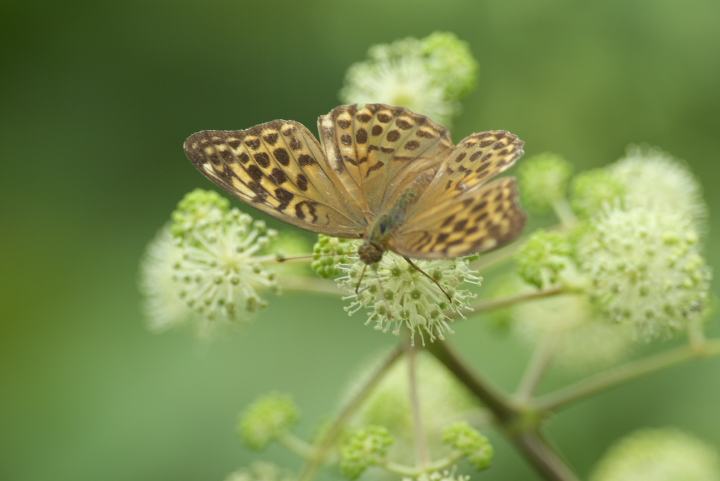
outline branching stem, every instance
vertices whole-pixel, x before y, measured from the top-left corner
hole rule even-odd
[[[537,345],[533,354],[532,358],[528,364],[517,390],[515,394],[515,403],[525,406],[529,404],[544,374],[547,370],[553,357],[554,352],[559,340],[559,335],[555,333],[551,333],[544,336]]]
[[[583,380],[538,399],[535,403],[536,410],[543,412],[550,412],[626,382],[702,356],[720,356],[720,339],[707,340],[702,351],[691,345],[686,345],[613,368]]]
[[[529,300],[553,296],[569,292],[571,292],[563,286],[557,286],[547,289],[534,291],[527,293],[510,296],[504,298],[482,301],[475,304],[470,308],[473,313],[481,312],[504,307],[517,303]],[[459,313],[448,313],[448,317],[455,319],[461,317]]]
[[[538,430],[539,418],[535,417],[535,421],[527,421],[533,417],[531,411],[521,411],[514,406],[506,396],[491,386],[489,382],[470,370],[465,364],[450,348],[447,342],[434,342],[428,350],[455,375],[493,414],[496,422],[508,438],[513,441],[517,448],[545,479],[549,481],[577,481],[577,478],[557,454],[543,438]]]
[[[412,344],[410,337],[410,331],[406,329],[406,334],[404,337],[404,344],[408,368],[408,381],[410,402],[413,420],[413,424],[417,465],[421,469],[428,465],[430,459],[424,427],[420,403],[417,369],[417,350]]]
[[[350,419],[370,393],[395,363],[400,359],[404,352],[403,346],[399,345],[382,361],[368,377],[355,393],[350,397],[332,422],[326,433],[317,445],[315,455],[308,461],[299,478],[299,481],[308,481],[312,479],[325,460],[341,434],[343,429]]]

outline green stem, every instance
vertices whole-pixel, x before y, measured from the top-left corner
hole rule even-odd
[[[343,429],[353,415],[370,393],[395,363],[404,353],[403,346],[399,345],[380,363],[359,388],[347,401],[331,424],[330,427],[318,444],[316,453],[306,464],[299,478],[299,481],[309,481],[313,478],[328,455],[330,451],[341,434]]]
[[[278,442],[290,451],[305,459],[311,459],[316,453],[315,449],[309,444],[302,439],[289,432],[281,434],[278,438]]]
[[[287,276],[282,278],[282,282],[281,284],[284,289],[303,292],[312,292],[337,295],[342,295],[344,291],[333,282],[312,277],[296,276]]]
[[[705,342],[702,351],[695,346],[686,345],[614,368],[542,397],[536,401],[535,408],[540,412],[547,412],[556,410],[600,392],[637,378],[699,357],[720,355],[720,339],[714,339]]]
[[[500,263],[509,259],[513,256],[524,246],[525,242],[528,238],[528,236],[522,236],[514,241],[510,244],[486,254],[484,254],[477,260],[471,263],[471,268],[480,271],[488,269]]]
[[[413,467],[389,461],[385,461],[378,464],[390,472],[406,477],[416,478],[422,474],[437,471],[448,468],[462,459],[464,455],[460,453],[455,453],[442,458],[427,464],[424,468]]]
[[[707,342],[704,329],[703,328],[703,321],[702,316],[695,316],[691,321],[688,327],[688,339],[690,344],[695,351],[701,352],[705,349]]]
[[[522,377],[519,385],[514,397],[516,404],[526,406],[530,404],[531,399],[551,362],[560,337],[558,333],[551,333],[544,336],[537,345],[535,349],[532,357]]]
[[[535,431],[526,431],[518,434],[513,440],[515,444],[526,458],[547,481],[579,481],[575,474],[571,471],[567,465],[552,448],[539,432]]]
[[[515,409],[511,407],[509,399],[500,391],[493,387],[490,382],[482,378],[479,374],[472,372],[458,356],[454,352],[447,341],[436,341],[427,347],[427,350],[434,356],[468,388],[473,393],[487,406],[494,415],[494,417],[503,423],[511,421],[516,415]]]
[[[447,342],[434,342],[428,350],[442,363],[493,413],[496,423],[502,428],[502,432],[515,444],[521,453],[547,481],[577,481],[576,477],[538,432],[536,424],[523,423],[526,414],[514,407],[506,396],[491,386],[489,382],[470,370],[465,364],[450,348]]]
[[[553,209],[555,213],[560,221],[563,227],[569,227],[577,223],[577,218],[566,197],[563,197],[555,200],[552,204]]]
[[[470,307],[472,313],[476,313],[504,307],[517,303],[529,300],[552,296],[564,293],[570,292],[565,286],[557,286],[543,290],[539,290],[498,299],[487,300],[479,302]],[[457,318],[461,317],[459,313],[448,313],[448,317],[453,318]]]
[[[414,433],[416,454],[416,462],[421,470],[429,463],[429,453],[423,423],[418,389],[417,368],[417,349],[411,344],[410,333],[409,329],[406,329],[407,334],[405,336],[404,342],[408,367],[408,382]]]

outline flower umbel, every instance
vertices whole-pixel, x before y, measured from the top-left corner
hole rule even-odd
[[[578,255],[582,262],[581,269],[594,282],[589,293],[605,313],[615,321],[631,323],[639,335],[648,339],[686,328],[688,322],[701,314],[707,301],[711,273],[698,249],[698,237],[686,219],[670,211],[658,211],[640,207],[625,209],[618,207],[608,208],[591,221],[591,227],[586,236],[579,240]]]
[[[371,426],[367,428],[355,433],[345,442],[340,451],[341,457],[340,467],[343,475],[349,479],[353,480],[358,478],[369,466],[376,465],[386,457],[387,453],[387,448],[394,442],[387,429],[381,426]]]
[[[192,321],[201,335],[209,335],[220,329],[247,321],[249,315],[267,304],[257,293],[258,288],[278,288],[275,275],[263,268],[263,262],[274,260],[274,256],[259,254],[277,234],[272,230],[268,230],[263,222],[257,221],[235,208],[231,209],[216,193],[199,190],[190,193],[181,201],[173,215],[173,222],[164,229],[148,248],[142,267],[142,283],[147,299],[147,311],[151,328],[162,329]]]
[[[327,279],[339,276],[341,273],[338,264],[350,262],[348,256],[357,251],[357,247],[355,243],[347,239],[337,238],[319,234],[318,241],[313,248],[313,259],[311,266],[314,271],[323,278]]]
[[[572,165],[566,160],[556,154],[544,153],[525,159],[518,169],[518,180],[523,197],[523,205],[531,209],[541,213],[549,210],[557,202],[565,197],[570,176],[572,172]]]
[[[378,102],[407,107],[414,111],[428,116],[442,125],[448,125],[451,117],[459,112],[458,100],[472,90],[476,82],[478,67],[466,43],[459,40],[455,35],[450,33],[436,32],[423,39],[408,38],[388,44],[375,45],[368,52],[368,60],[354,64],[348,70],[344,86],[340,93],[341,100],[347,104]]]
[[[563,233],[538,230],[528,240],[515,257],[518,264],[518,273],[524,281],[540,289],[549,287],[558,283],[560,279],[560,275],[572,262],[571,257],[571,244]]]
[[[299,420],[300,414],[298,407],[288,395],[277,393],[270,393],[258,399],[241,414],[238,424],[238,432],[247,445],[254,449],[260,450],[265,448],[270,442],[289,430]]]
[[[626,156],[608,167],[613,176],[620,181],[625,183],[626,191],[624,198],[625,205],[629,207],[641,206],[655,210],[675,212],[685,219],[690,219],[692,225],[697,231],[702,232],[703,224],[707,217],[707,206],[702,197],[702,188],[686,164],[659,149],[632,145],[627,148]]]
[[[467,422],[457,422],[447,428],[443,435],[443,442],[454,450],[459,452],[479,471],[489,468],[492,463],[494,455],[494,450],[488,439],[473,428]]]
[[[425,272],[427,276],[416,269],[400,256],[388,251],[379,263],[368,266],[358,260],[357,255],[350,257],[354,262],[338,266],[346,275],[337,279],[339,286],[353,293],[344,299],[352,299],[351,305],[345,308],[351,316],[363,307],[370,310],[366,324],[374,323],[376,329],[388,332],[392,328],[393,334],[399,334],[402,326],[406,326],[413,336],[418,332],[424,345],[426,333],[432,342],[437,338],[444,339],[444,331],[452,332],[446,312],[450,311],[460,314],[464,310],[469,309],[468,301],[475,298],[475,294],[457,287],[466,282],[478,285],[482,281],[464,259],[417,261],[417,266]],[[443,291],[428,276],[432,276],[451,298],[451,303]]]

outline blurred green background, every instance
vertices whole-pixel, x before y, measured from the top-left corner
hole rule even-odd
[[[204,129],[239,129],[277,118],[300,120],[314,130],[315,118],[335,107],[346,67],[363,58],[370,45],[409,36],[423,37],[436,30],[451,31],[468,42],[481,67],[480,87],[465,100],[463,115],[455,120],[454,139],[486,129],[508,129],[526,141],[526,154],[557,151],[582,169],[603,165],[621,157],[628,142],[648,142],[686,160],[704,185],[713,225],[720,225],[720,163],[720,4],[717,0],[499,1],[235,1],[25,2],[6,0],[0,4],[0,142],[3,166],[0,176],[0,268],[2,273],[0,317],[0,480],[222,480],[227,473],[260,457],[296,468],[299,462],[276,447],[260,455],[245,450],[233,432],[237,411],[261,393],[274,389],[292,392],[306,415],[299,431],[307,433],[330,412],[356,369],[396,341],[363,325],[361,316],[347,318],[338,299],[287,294],[272,303],[245,332],[203,348],[185,331],[153,335],[144,328],[136,271],[142,252],[183,194],[196,187],[212,187],[183,156],[182,143],[190,133]],[[552,420],[548,432],[573,466],[583,477],[614,439],[639,427],[676,425],[720,447],[718,359],[682,365],[574,406]],[[513,388],[528,353],[512,341],[499,338],[477,322],[458,325],[453,339],[472,361],[504,388]],[[496,465],[483,480],[539,479],[502,439],[497,437]],[[717,227],[707,238],[709,264],[720,266]],[[569,379],[556,374],[556,384]]]

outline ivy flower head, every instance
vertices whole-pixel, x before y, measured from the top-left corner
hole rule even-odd
[[[518,180],[523,197],[523,205],[537,212],[543,213],[549,210],[561,199],[565,197],[569,180],[572,173],[572,165],[566,160],[556,154],[544,153],[526,159],[518,168]]]
[[[468,290],[458,288],[464,283],[479,285],[481,279],[465,259],[421,261],[415,262],[423,272],[418,271],[402,257],[392,252],[386,252],[379,263],[369,266],[360,262],[356,253],[348,257],[352,262],[338,266],[345,275],[337,279],[339,286],[351,292],[345,299],[351,300],[350,306],[344,309],[351,315],[364,308],[369,312],[366,324],[374,324],[375,328],[384,332],[392,330],[393,334],[399,334],[403,326],[410,330],[413,338],[417,333],[424,345],[426,334],[432,342],[437,338],[443,340],[445,331],[450,332],[448,311],[461,315],[463,310],[469,309],[468,301],[477,297]],[[354,250],[360,245],[356,241]]]
[[[448,125],[451,117],[459,112],[458,100],[472,89],[477,79],[477,64],[471,54],[467,45],[452,34],[437,32],[423,39],[408,38],[389,44],[374,45],[369,51],[368,60],[354,64],[348,70],[344,86],[340,93],[341,100],[347,104],[376,102],[407,107],[414,111],[428,116],[442,125]]]
[[[604,206],[608,204],[615,204],[622,200],[627,190],[626,183],[614,176],[610,170],[606,168],[599,168],[579,173],[573,178],[570,187],[570,202],[576,214],[582,218],[587,218],[592,216],[601,211]]]
[[[707,207],[702,197],[702,190],[700,184],[686,165],[660,149],[630,145],[627,150],[626,155],[608,168],[614,177],[625,184],[624,204],[630,208],[640,206],[662,211],[670,211],[678,213],[680,217],[690,219],[694,228],[701,231],[702,223],[707,219]]]
[[[613,320],[631,324],[638,335],[647,339],[667,334],[685,328],[689,322],[701,315],[707,302],[711,273],[698,249],[698,237],[686,219],[674,212],[662,212],[640,207],[625,209],[618,206],[608,208],[591,220],[590,230],[578,241],[577,249],[582,271],[594,282],[589,291],[599,308]]]
[[[273,260],[274,256],[260,254],[278,233],[266,228],[264,222],[258,221],[221,201],[216,193],[196,190],[185,197],[173,214],[173,222],[165,228],[148,247],[141,269],[141,286],[146,296],[146,309],[151,329],[160,330],[185,323],[193,323],[199,335],[208,336],[221,329],[246,322],[250,314],[265,306],[266,302],[258,295],[257,288],[279,289],[274,274],[265,269],[263,263]]]

